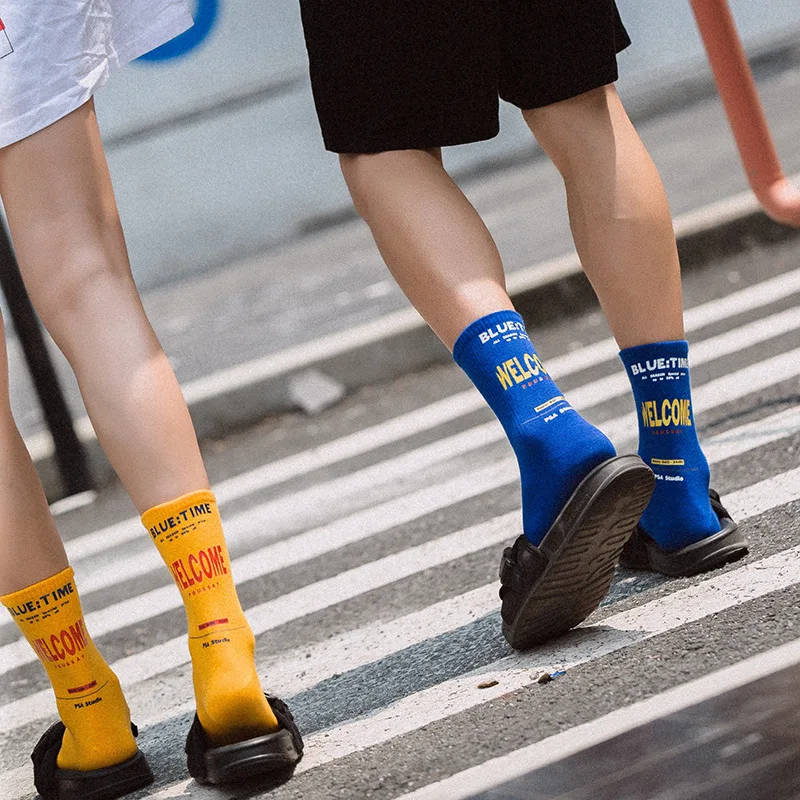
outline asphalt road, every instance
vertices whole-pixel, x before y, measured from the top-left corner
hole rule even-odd
[[[696,579],[669,580],[621,571],[602,608],[575,633],[528,653],[514,654],[500,635],[496,571],[501,549],[521,531],[516,468],[498,425],[456,367],[441,367],[362,391],[315,418],[288,414],[204,447],[221,504],[241,596],[257,635],[257,661],[266,686],[289,700],[306,737],[307,754],[291,782],[268,793],[262,789],[210,790],[188,779],[182,748],[193,710],[190,674],[178,595],[118,486],[108,486],[91,506],[58,516],[81,590],[90,631],[121,677],[157,783],[133,798],[269,798],[312,800],[401,797],[459,773],[583,725],[800,638],[796,611],[800,596],[800,240],[739,255],[687,276],[685,293],[698,427],[712,466],[712,481],[752,542],[749,559]],[[574,406],[609,433],[622,451],[633,449],[636,428],[631,395],[601,314],[593,312],[532,333],[541,355]],[[42,670],[6,620],[0,626],[0,798],[14,800],[32,797],[28,752],[53,715],[54,705]],[[431,798],[464,797],[458,777],[429,790]],[[564,673],[541,685],[543,673]]]

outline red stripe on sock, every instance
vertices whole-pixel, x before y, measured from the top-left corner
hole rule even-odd
[[[221,624],[225,624],[229,622],[229,618],[223,618],[203,623],[198,626],[198,630],[202,630]]]
[[[72,694],[81,693],[97,686],[97,681],[92,681],[92,682],[84,686],[77,687],[68,689],[68,694]]]

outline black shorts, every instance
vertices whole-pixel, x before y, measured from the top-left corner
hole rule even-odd
[[[387,150],[431,148],[488,139],[499,133],[498,96],[523,109],[546,106],[617,80],[617,53],[631,43],[613,0],[300,0],[315,102],[326,148],[339,153],[379,152]]]

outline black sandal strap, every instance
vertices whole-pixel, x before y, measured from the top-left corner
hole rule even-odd
[[[34,773],[34,784],[42,800],[62,800],[65,793],[72,797],[81,797],[92,788],[92,796],[115,796],[151,783],[153,778],[143,754],[139,752],[125,762],[110,767],[84,771],[59,769],[57,762],[66,728],[63,722],[57,721],[41,737],[31,753]],[[138,728],[132,723],[131,728],[134,737],[138,737]]]
[[[42,735],[31,754],[34,773],[34,785],[43,800],[57,800],[57,783],[56,779],[57,761],[66,728],[62,721],[58,721],[53,725]]]
[[[693,544],[676,551],[664,551],[658,544],[641,526],[637,525],[636,531],[623,550],[621,566],[631,569],[653,571],[672,577],[687,577],[714,569],[741,558],[748,553],[748,543],[739,531],[738,526],[722,503],[718,492],[710,488],[709,497],[712,509],[720,523],[720,531]]]
[[[733,520],[727,509],[722,505],[719,493],[713,489],[709,489],[709,497],[711,506],[719,521],[723,523],[723,520]]]

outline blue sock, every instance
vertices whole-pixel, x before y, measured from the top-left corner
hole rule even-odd
[[[676,550],[698,541],[720,530],[718,519],[711,508],[708,495],[709,481],[709,466],[698,441],[692,405],[688,360],[688,343],[684,341],[669,341],[642,345],[622,350],[620,355],[632,385],[639,424],[639,455],[654,471],[656,478],[654,494],[640,521],[641,527],[666,551]]]
[[[571,494],[594,467],[616,455],[614,447],[604,434],[585,420],[571,407],[545,369],[531,343],[520,315],[512,311],[498,311],[475,321],[461,333],[454,347],[453,358],[471,379],[503,425],[517,457],[521,475],[523,530],[526,537],[533,545],[538,546]]]

